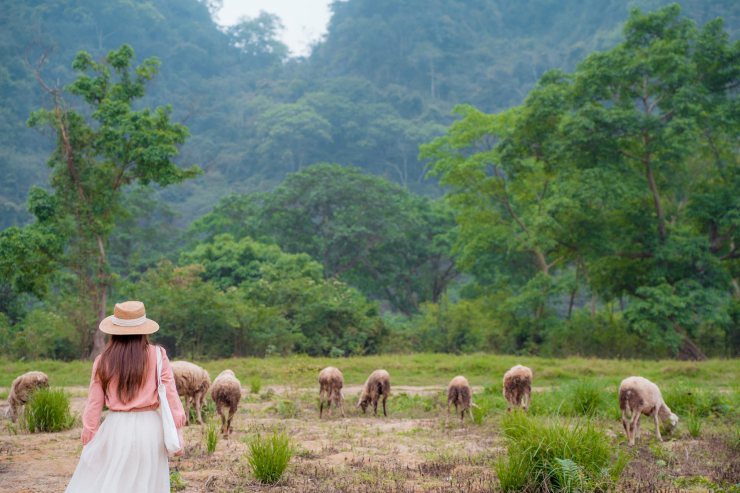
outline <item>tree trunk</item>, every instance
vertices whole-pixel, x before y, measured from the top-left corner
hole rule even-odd
[[[694,342],[690,340],[688,336],[676,325],[674,325],[674,330],[683,336],[682,344],[678,352],[677,359],[683,361],[705,361],[709,359]]]
[[[104,286],[101,286],[102,294],[100,298],[100,303],[98,315],[96,323],[95,332],[93,339],[93,345],[92,350],[89,356],[89,360],[93,360],[102,353],[106,343],[106,334],[100,330],[99,325],[106,316],[106,290]]]

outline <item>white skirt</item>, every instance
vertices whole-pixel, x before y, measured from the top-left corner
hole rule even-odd
[[[162,417],[156,410],[140,412],[110,412],[93,438],[83,449],[79,463],[65,493],[170,493],[168,460],[164,444]]]

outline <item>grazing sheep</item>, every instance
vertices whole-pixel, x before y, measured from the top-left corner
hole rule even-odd
[[[520,365],[516,365],[506,372],[503,378],[503,394],[509,406],[506,411],[511,411],[511,407],[521,407],[527,412],[531,398],[531,390],[533,375],[530,368]]]
[[[461,407],[460,412],[460,421],[462,425],[466,409],[469,409],[471,421],[473,419],[472,408],[474,405],[472,402],[472,389],[465,377],[461,376],[458,376],[452,379],[448,387],[447,398],[447,416],[445,424],[449,424],[450,409],[451,405],[455,405],[455,413],[457,414],[459,405]]]
[[[635,439],[640,439],[640,415],[653,416],[656,428],[656,439],[661,442],[659,419],[664,422],[669,421],[672,427],[676,427],[678,423],[678,418],[665,403],[657,385],[642,377],[629,377],[620,383],[619,394],[619,404],[622,415],[623,427],[631,445],[635,445]],[[631,415],[631,420],[626,418]]]
[[[30,397],[31,392],[37,388],[49,388],[49,379],[47,375],[39,371],[32,371],[17,377],[12,383],[10,392],[8,396],[8,402],[9,404],[4,413],[12,422],[15,422],[20,412],[21,407],[27,403]]]
[[[329,418],[331,415],[331,403],[334,402],[335,406],[339,408],[343,418],[345,415],[343,408],[343,402],[344,396],[341,391],[344,382],[342,373],[337,368],[331,367],[327,367],[320,372],[319,377],[319,382],[320,388],[319,395],[321,400],[320,407],[320,418],[322,417],[324,402],[327,401],[327,407]]]
[[[198,424],[203,424],[201,413],[202,406],[205,404],[206,395],[211,384],[210,376],[206,370],[192,363],[184,361],[176,361],[171,363],[171,368],[173,372],[177,390],[179,396],[184,397],[186,416],[187,416],[186,425],[189,425],[189,414],[191,400],[196,411]]]
[[[215,402],[217,411],[222,419],[222,430],[225,438],[227,438],[231,430],[231,422],[237,410],[239,402],[241,398],[241,385],[239,381],[232,370],[227,369],[220,373],[214,381],[210,388],[211,398]],[[228,421],[225,415],[225,408],[229,408],[229,414]]]
[[[374,407],[374,413],[377,414],[378,401],[381,395],[383,396],[383,410],[384,416],[387,416],[386,407],[386,401],[390,394],[390,377],[388,372],[384,370],[376,370],[368,377],[357,405],[363,410],[363,415],[371,402]]]

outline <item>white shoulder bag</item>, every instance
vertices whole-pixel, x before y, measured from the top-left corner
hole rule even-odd
[[[180,445],[177,431],[166,394],[166,387],[163,385],[161,377],[162,367],[162,355],[161,348],[155,345],[157,352],[157,367],[158,393],[164,432],[164,442],[168,457],[174,456],[180,449]]]

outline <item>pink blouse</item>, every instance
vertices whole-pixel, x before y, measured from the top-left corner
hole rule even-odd
[[[103,404],[112,411],[125,412],[137,412],[155,410],[159,407],[157,388],[156,363],[156,351],[160,346],[150,345],[147,348],[149,358],[145,383],[139,390],[134,399],[126,403],[121,402],[116,394],[117,383],[114,378],[108,385],[108,395],[104,393],[100,379],[95,375],[101,356],[96,357],[93,367],[86,408],[83,414],[83,429],[81,440],[83,445],[89,443],[98,431]],[[161,381],[165,385],[167,398],[180,439],[181,453],[184,446],[183,430],[186,420],[185,413],[177,391],[172,371],[166,353],[162,347],[163,356]]]

